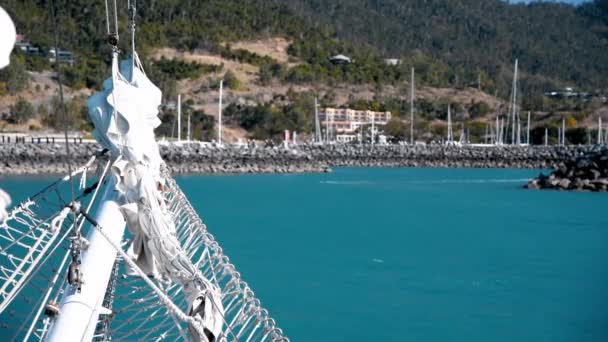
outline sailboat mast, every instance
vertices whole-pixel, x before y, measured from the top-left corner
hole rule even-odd
[[[517,96],[517,88],[518,66],[518,59],[515,60],[515,61],[513,81],[512,90],[512,102],[511,106],[512,114],[511,112],[512,123],[511,121],[512,126],[511,133],[512,133],[511,142],[513,144],[515,144],[515,140],[516,118],[517,108],[516,110]]]
[[[451,113],[451,108],[450,104],[448,104],[447,119],[448,119],[447,136],[447,142],[450,143],[451,143],[453,139],[452,132]]]
[[[218,143],[221,147],[222,143],[222,122],[223,92],[223,80],[220,80],[219,91],[218,115]]]
[[[178,133],[178,142],[181,142],[181,94],[178,94],[177,111],[178,109],[178,129],[177,127]]]
[[[530,143],[530,120],[531,116],[530,115],[530,111],[528,111],[527,122],[526,142],[527,145],[531,144]]]
[[[547,146],[548,144],[548,128],[545,128],[545,130],[544,145]]]
[[[414,145],[414,107],[415,85],[415,71],[413,67],[411,69],[411,82],[410,103],[410,144]]]
[[[326,143],[329,143],[329,114],[326,107],[325,114],[325,125],[326,123],[325,137]]]
[[[375,112],[372,112],[372,117],[371,124],[372,122],[371,133],[371,144],[373,145],[375,142]]]
[[[318,108],[318,101],[316,97],[315,97],[314,101],[315,121],[315,142],[319,142],[318,143],[322,142],[321,132],[320,127],[319,117]]]
[[[494,136],[494,144],[499,144],[499,129],[500,131],[499,118],[497,114],[496,119],[496,124]]]
[[[597,141],[597,145],[601,145],[602,143],[602,121],[601,117],[602,116],[598,117],[598,130]]]

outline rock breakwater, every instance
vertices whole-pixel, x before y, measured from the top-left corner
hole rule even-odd
[[[538,178],[531,180],[525,187],[529,189],[544,189],[567,190],[590,191],[604,192],[608,191],[608,148],[597,149],[581,156],[559,163],[554,171],[548,175],[540,174]]]
[[[429,145],[424,146],[338,145],[319,146],[313,145],[302,145],[289,149],[281,147],[246,147],[226,146],[221,148],[194,143],[190,144],[164,143],[160,145],[160,153],[173,173],[219,174],[242,173],[290,173],[327,172],[334,166],[391,167],[462,167],[485,168],[553,168],[566,161],[580,156],[590,151],[592,147],[568,146],[564,147],[526,146],[513,147],[509,146],[497,147]],[[62,174],[67,172],[69,158],[64,144],[28,143],[0,144],[0,174]],[[100,148],[96,143],[70,144],[70,153],[73,167],[81,166]]]

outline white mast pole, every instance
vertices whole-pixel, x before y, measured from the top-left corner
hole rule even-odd
[[[218,115],[218,143],[221,147],[222,145],[222,110],[223,90],[223,80],[220,80],[219,90],[219,94]]]
[[[530,111],[528,111],[527,124],[526,142],[527,145],[530,145]]]
[[[511,118],[512,116],[512,125],[511,134],[512,132],[511,143],[515,145],[515,137],[516,121],[515,123],[517,108],[516,110],[517,96],[517,88],[518,66],[518,59],[515,60],[514,73],[513,83],[512,96],[512,102],[511,106],[512,112]]]
[[[413,67],[411,69],[411,83],[410,104],[410,144],[414,145],[414,106],[415,86],[415,74],[414,76],[415,71]]]
[[[178,94],[178,101],[177,105],[178,115],[178,142],[181,142],[181,94]]]
[[[453,138],[452,128],[451,115],[451,108],[450,104],[448,104],[448,108],[447,117],[448,121],[447,138],[447,142],[450,143],[452,142]]]
[[[566,145],[565,140],[565,119],[563,116],[562,121],[562,145]]]
[[[561,127],[558,127],[558,144],[560,147],[562,143],[561,139],[562,135],[561,131]]]
[[[516,144],[519,145],[521,144],[521,125],[520,121],[519,114],[516,116],[517,124],[517,133]]]
[[[496,144],[496,145],[500,143],[499,138],[500,125],[499,124],[499,118],[497,114],[496,119],[496,124],[494,136],[494,144]]]
[[[60,312],[52,325],[46,340],[54,342],[91,341],[93,337],[100,313],[111,313],[102,307],[108,282],[111,276],[117,252],[95,227],[91,226],[87,238],[89,244],[88,248],[82,251],[80,269],[83,281],[80,293],[74,286],[67,284],[62,298]],[[126,225],[116,199],[115,183],[112,176],[103,193],[95,218],[98,223],[110,237],[113,242],[119,245],[122,239]]]
[[[326,108],[325,113],[326,128],[325,137],[325,142],[328,143],[329,143],[329,113]]]
[[[372,112],[372,123],[371,142],[372,146],[375,142],[375,112]]]
[[[315,97],[314,101],[315,119],[315,142],[319,142],[318,143],[322,142],[322,138],[321,135],[319,118],[318,107],[318,101],[316,97]]]
[[[548,128],[545,128],[545,132],[544,143],[545,146],[548,146]]]
[[[603,144],[602,143],[602,121],[601,117],[602,116],[598,117],[598,128],[597,141],[597,145]]]

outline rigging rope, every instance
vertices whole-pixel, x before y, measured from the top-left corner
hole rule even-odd
[[[72,161],[69,143],[68,132],[68,120],[64,97],[61,73],[60,61],[59,36],[55,4],[55,0],[51,0],[51,16],[52,20],[55,50],[55,61],[54,65],[57,76],[57,81],[59,89],[60,103],[60,108],[63,118],[64,132],[68,170],[71,203],[75,202],[74,187],[72,173]],[[75,265],[80,264],[80,249],[72,243],[72,263]],[[74,228],[73,235],[73,241],[81,241],[81,236],[80,231]],[[77,221],[76,212],[72,210],[72,225],[75,226]]]
[[[164,305],[181,320],[189,323],[195,328],[204,342],[208,342],[201,322],[193,317],[187,315],[152,281],[145,272],[143,272],[131,257],[124,251],[120,245],[116,243],[94,219],[84,211],[80,212],[106,240],[120,255],[122,258],[154,292],[158,297],[162,303]]]

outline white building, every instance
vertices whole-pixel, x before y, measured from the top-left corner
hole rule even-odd
[[[380,126],[385,125],[391,120],[391,112],[378,112],[366,110],[356,110],[344,108],[323,108],[319,113],[322,128],[329,128],[340,134],[353,134],[359,128],[364,125],[368,125],[373,123]]]

